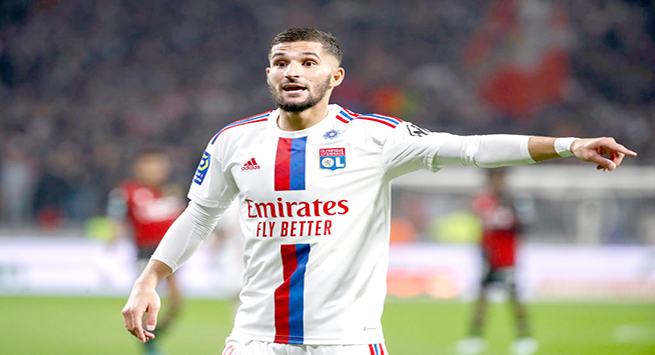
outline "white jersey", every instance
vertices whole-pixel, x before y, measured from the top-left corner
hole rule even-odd
[[[390,221],[390,190],[392,178],[419,169],[438,170],[445,164],[478,165],[476,161],[467,161],[466,150],[457,140],[455,149],[444,143],[459,137],[443,133],[431,133],[396,118],[380,115],[358,115],[336,105],[329,105],[329,115],[316,125],[302,131],[281,131],[276,124],[280,111],[273,111],[236,122],[224,128],[209,143],[196,173],[188,197],[195,202],[206,207],[227,208],[235,198],[239,201],[240,223],[245,240],[244,260],[245,264],[244,285],[232,335],[236,338],[291,344],[372,344],[384,342],[380,323],[386,292],[386,278]],[[521,138],[520,143],[520,163],[533,162],[527,155],[527,138]]]

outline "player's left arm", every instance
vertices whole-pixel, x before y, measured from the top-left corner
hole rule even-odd
[[[559,138],[536,136],[531,136],[528,142],[528,150],[532,158],[537,162],[564,156],[574,156],[581,160],[596,163],[598,170],[611,171],[617,168],[621,163],[625,156],[635,156],[638,154],[630,150],[618,143],[611,137],[592,138],[581,139],[575,138]]]
[[[531,164],[554,158],[574,156],[582,160],[596,163],[598,169],[609,171],[616,169],[620,164],[625,156],[636,156],[637,154],[618,143],[612,138],[562,138],[504,134],[477,135],[463,136],[440,132],[433,133],[417,127],[409,122],[404,122],[387,135],[382,144],[382,165],[388,175],[392,178],[420,169],[436,171],[447,165],[473,166],[487,168]]]

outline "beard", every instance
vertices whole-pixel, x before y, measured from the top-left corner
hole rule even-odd
[[[273,101],[281,110],[289,112],[301,112],[313,107],[320,102],[324,98],[328,91],[331,77],[329,77],[321,84],[316,87],[315,94],[311,90],[308,97],[305,101],[298,103],[292,103],[284,101],[282,94],[277,91],[272,85],[269,85],[269,90]]]

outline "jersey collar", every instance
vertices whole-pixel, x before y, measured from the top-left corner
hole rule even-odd
[[[318,123],[308,128],[297,131],[285,131],[280,129],[277,124],[280,113],[280,109],[277,109],[270,114],[268,118],[268,123],[269,127],[276,132],[278,136],[286,138],[295,138],[307,136],[316,131],[323,133],[336,118],[336,116],[342,109],[339,105],[333,104],[328,105],[328,114]]]

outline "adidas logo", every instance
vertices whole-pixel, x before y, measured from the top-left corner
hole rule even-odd
[[[253,158],[250,160],[242,166],[241,170],[255,170],[260,169],[260,166],[256,163],[255,158]]]

